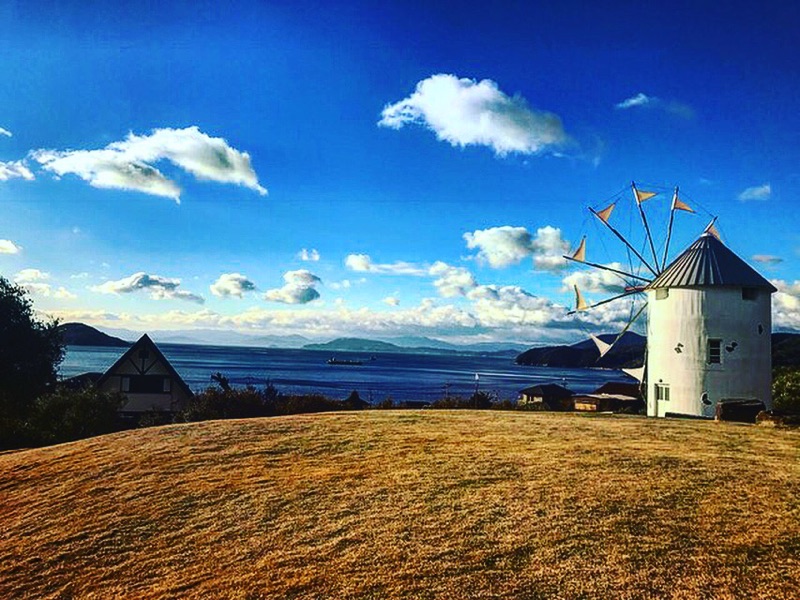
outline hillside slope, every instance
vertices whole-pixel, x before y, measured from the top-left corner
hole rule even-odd
[[[481,598],[536,597],[800,598],[800,432],[702,422],[562,414],[453,411],[374,411],[193,424],[133,431],[48,448],[0,455],[0,598],[128,597],[339,598]]]
[[[83,323],[72,322],[70,323],[65,323],[59,326],[65,345],[87,346],[110,347],[129,347],[131,344],[119,338],[111,336]]]

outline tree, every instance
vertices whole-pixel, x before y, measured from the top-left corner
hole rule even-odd
[[[785,367],[776,369],[773,374],[772,392],[773,398],[773,405],[776,410],[795,413],[800,413],[800,370]]]
[[[57,369],[64,356],[64,347],[56,320],[39,321],[34,314],[32,303],[24,289],[0,276],[0,447],[11,448],[27,443],[26,431],[36,399],[53,387],[57,377]]]

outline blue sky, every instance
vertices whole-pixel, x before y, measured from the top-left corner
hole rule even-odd
[[[631,311],[625,301],[579,317],[567,316],[575,283],[596,301],[611,295],[623,282],[566,266],[558,257],[587,235],[590,261],[628,265],[624,249],[586,210],[618,198],[614,224],[641,244],[629,183],[662,193],[645,204],[661,244],[674,185],[698,214],[677,213],[671,256],[689,244],[715,215],[724,241],[780,288],[773,300],[775,328],[800,329],[800,239],[794,201],[800,190],[800,84],[795,41],[800,9],[781,3],[597,3],[504,2],[488,4],[302,2],[142,3],[121,9],[108,2],[0,3],[4,76],[0,91],[0,274],[29,288],[37,309],[65,320],[136,330],[213,328],[257,334],[300,334],[308,337],[425,335],[455,341],[503,340],[525,342],[578,339],[590,331],[614,331]]]

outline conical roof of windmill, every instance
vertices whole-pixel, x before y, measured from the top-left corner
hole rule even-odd
[[[675,287],[714,287],[731,286],[750,287],[767,289],[773,292],[778,291],[775,287],[711,233],[705,233],[665,268],[645,289],[651,289]]]

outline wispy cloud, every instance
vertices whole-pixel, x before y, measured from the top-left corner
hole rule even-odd
[[[315,249],[308,249],[304,248],[298,253],[297,257],[302,261],[307,262],[318,262],[320,259],[320,253]]]
[[[15,283],[27,283],[46,280],[50,278],[50,274],[34,268],[26,268],[15,274],[14,279]]]
[[[0,239],[0,254],[18,254],[22,249],[22,248],[10,240]]]
[[[427,269],[418,265],[412,263],[400,261],[392,263],[374,263],[369,255],[365,254],[350,254],[345,259],[345,266],[349,269],[356,272],[366,272],[382,274],[405,275],[423,276],[427,274]]]
[[[753,261],[769,266],[773,266],[783,262],[783,258],[777,256],[771,255],[756,254],[751,257]]]
[[[385,297],[382,301],[383,303],[388,305],[394,307],[398,306],[400,304],[400,300],[395,296],[387,296],[389,297]]]
[[[12,137],[12,132],[2,127],[0,127],[0,136]]]
[[[149,292],[151,298],[156,300],[173,299],[183,300],[201,304],[205,301],[203,297],[188,291],[178,289],[181,283],[181,279],[164,277],[157,275],[150,275],[144,272],[138,272],[128,277],[114,281],[108,281],[96,286],[91,286],[89,290],[104,294],[126,294],[141,291]]]
[[[259,184],[257,176],[252,167],[249,154],[235,149],[222,138],[211,137],[193,126],[182,129],[156,129],[149,135],[140,136],[130,133],[124,140],[112,143],[101,149],[91,150],[68,150],[62,151],[45,149],[33,151],[30,156],[58,176],[73,174],[88,182],[92,187],[137,191],[153,195],[167,197],[179,202],[181,193],[180,187],[155,167],[155,163],[165,160],[190,173],[198,179],[240,185],[264,195],[268,191]]]
[[[755,200],[760,201],[769,199],[771,195],[771,186],[769,182],[758,186],[749,187],[744,190],[737,196],[740,201],[748,201]]]
[[[535,268],[547,271],[558,271],[566,266],[562,256],[569,250],[569,243],[562,238],[560,229],[548,226],[537,229],[535,237],[524,227],[500,226],[472,232],[463,235],[469,249],[478,249],[477,259],[494,268],[502,268],[515,264],[528,257],[532,257]]]
[[[223,274],[209,287],[212,294],[218,297],[229,297],[234,296],[240,298],[247,292],[255,291],[256,285],[244,275],[237,273],[230,273],[228,274]]]
[[[694,115],[694,110],[687,104],[673,100],[667,100],[652,96],[640,92],[635,95],[624,100],[616,104],[615,108],[620,110],[635,109],[655,109],[662,110],[669,113],[686,118],[692,118]]]
[[[449,74],[437,74],[417,83],[415,91],[408,97],[396,103],[387,105],[381,114],[380,126],[399,129],[408,124],[417,124],[425,126],[436,134],[437,138],[458,147],[477,145],[491,147],[499,157],[511,153],[536,154],[565,144],[569,139],[563,128],[560,118],[556,114],[533,109],[521,95],[509,96],[502,92],[494,81],[486,79],[478,81]]]
[[[289,271],[285,273],[283,277],[285,284],[280,288],[268,290],[263,296],[266,300],[288,304],[306,304],[319,298],[320,294],[316,289],[316,285],[322,281],[319,277],[307,270],[303,269],[301,270]]]
[[[24,161],[12,161],[10,162],[0,162],[0,181],[7,181],[7,180],[19,178],[27,180],[34,180],[34,175],[26,165]]]

